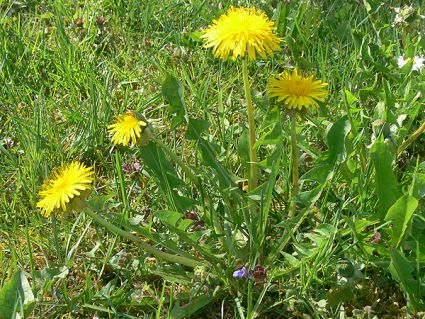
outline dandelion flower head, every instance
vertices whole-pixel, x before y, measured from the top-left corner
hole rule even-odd
[[[288,72],[284,72],[276,78],[270,78],[267,88],[269,96],[273,97],[277,97],[277,102],[283,101],[288,109],[302,110],[304,108],[318,108],[318,101],[323,102],[326,98],[328,93],[325,88],[328,84],[319,80],[315,80],[313,74],[305,77],[295,69],[292,73]]]
[[[87,167],[79,162],[75,161],[67,164],[54,171],[50,177],[45,181],[41,191],[39,193],[40,199],[37,203],[37,207],[42,209],[42,214],[46,217],[50,216],[53,210],[61,208],[65,212],[67,204],[75,197],[80,196],[81,192],[90,189],[93,181],[92,175],[94,174],[93,167]]]
[[[205,39],[205,48],[212,48],[214,55],[219,58],[226,60],[230,54],[234,60],[239,57],[245,58],[247,54],[250,60],[255,60],[257,52],[263,59],[267,59],[267,54],[273,57],[273,52],[280,49],[279,42],[282,40],[276,36],[275,32],[276,28],[273,21],[269,20],[264,12],[252,7],[248,8],[240,7],[236,8],[232,7],[217,20],[213,20],[213,22],[203,33],[201,37]]]
[[[141,137],[142,130],[149,125],[148,123],[138,118],[136,114],[131,111],[127,111],[124,115],[120,115],[115,118],[115,123],[108,126],[108,132],[114,135],[112,137],[112,142],[115,144],[121,144],[125,146],[129,144],[131,139],[132,144],[137,144],[137,139]]]

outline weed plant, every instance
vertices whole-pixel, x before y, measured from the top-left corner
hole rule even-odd
[[[424,4],[420,1],[338,0],[268,1],[111,1],[0,1],[0,318],[421,318],[425,311],[425,147]],[[231,8],[255,8],[268,21],[261,25],[276,37],[261,38],[256,52],[212,50],[208,31]],[[283,75],[294,85],[289,95],[315,87],[321,92],[293,101],[272,89]],[[257,28],[252,30],[245,42],[251,45]],[[269,41],[269,49],[260,46]]]

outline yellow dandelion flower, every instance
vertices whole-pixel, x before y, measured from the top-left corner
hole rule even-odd
[[[300,110],[311,107],[318,108],[318,101],[323,102],[326,98],[328,93],[325,88],[328,84],[319,80],[315,80],[313,74],[306,77],[302,75],[295,69],[292,73],[284,72],[277,78],[271,78],[267,86],[268,94],[272,97],[277,97],[278,102],[283,101],[288,109],[296,109]]]
[[[75,161],[65,165],[53,172],[52,176],[45,181],[41,191],[39,193],[40,199],[37,204],[37,207],[42,209],[42,214],[46,217],[50,216],[52,211],[61,208],[64,212],[68,203],[75,197],[80,196],[81,192],[90,189],[93,181],[92,175],[94,174],[93,167],[87,167],[79,162]]]
[[[117,144],[128,145],[131,139],[131,144],[136,144],[138,138],[140,138],[143,129],[148,126],[148,123],[144,121],[139,119],[135,113],[131,111],[127,111],[125,115],[120,115],[115,118],[115,123],[108,126],[108,132],[114,135],[112,137],[112,143]]]
[[[247,8],[242,7],[236,8],[232,7],[217,20],[213,20],[213,24],[206,29],[201,37],[205,39],[205,48],[213,48],[214,56],[226,60],[231,53],[233,60],[240,56],[243,58],[247,55],[250,60],[254,60],[257,52],[263,59],[267,58],[266,53],[273,57],[273,52],[280,49],[279,42],[282,40],[276,36],[275,32],[276,28],[273,21],[269,20],[264,12],[251,7]]]

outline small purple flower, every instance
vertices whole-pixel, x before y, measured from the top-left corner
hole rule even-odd
[[[252,274],[249,273],[245,266],[244,266],[241,268],[236,270],[233,274],[233,278],[246,278],[244,277],[251,279],[253,278]]]
[[[233,277],[236,278],[242,278],[247,277],[248,273],[248,272],[245,266],[243,266],[243,267],[235,271],[234,270]]]

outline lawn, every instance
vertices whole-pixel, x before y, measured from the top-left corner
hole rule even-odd
[[[425,318],[425,15],[424,1],[344,0],[201,1],[153,0],[31,1],[0,0],[0,318],[421,318]]]

